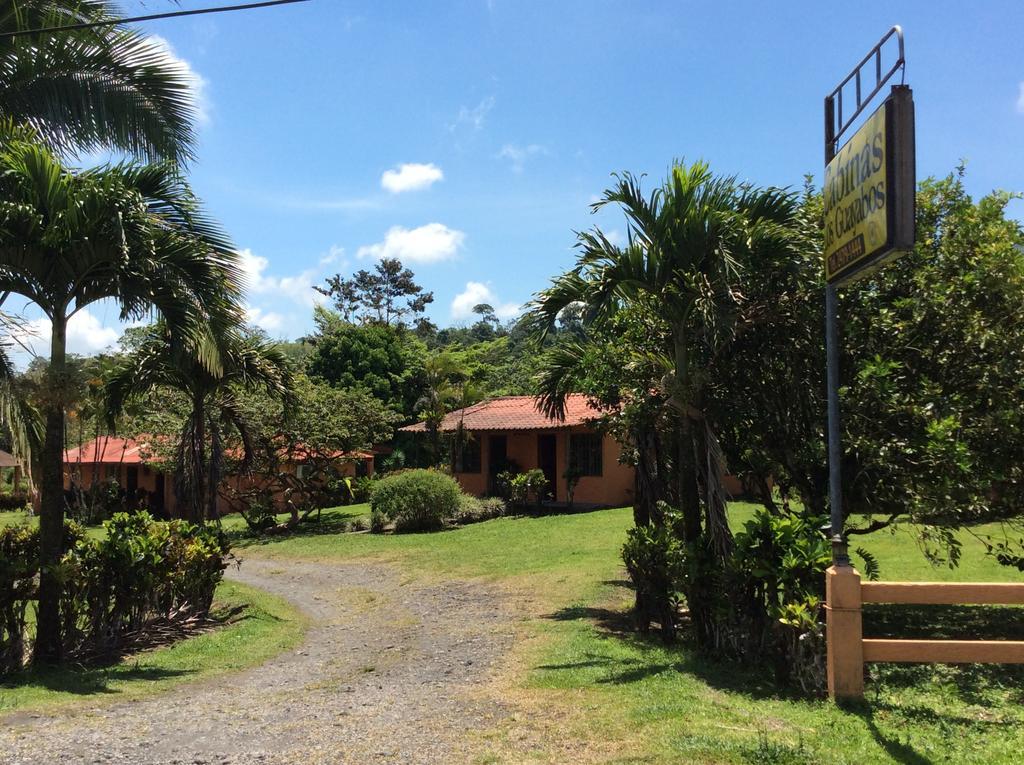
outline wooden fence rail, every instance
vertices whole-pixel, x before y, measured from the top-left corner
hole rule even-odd
[[[851,566],[832,566],[826,573],[826,616],[829,694],[833,698],[859,698],[863,696],[864,662],[998,663],[1024,663],[1024,641],[907,640],[901,639],[864,639],[862,625],[862,603],[881,603],[935,605],[1024,605],[1024,584],[981,583],[885,582],[861,582],[859,573]]]

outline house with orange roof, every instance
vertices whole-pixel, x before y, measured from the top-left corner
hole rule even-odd
[[[447,414],[440,425],[441,432],[451,433],[460,429],[468,435],[463,446],[453,460],[453,473],[466,493],[483,496],[497,493],[496,477],[504,471],[521,472],[537,468],[543,471],[551,488],[552,500],[559,503],[568,501],[569,485],[568,472],[578,476],[572,502],[584,504],[619,506],[631,504],[634,496],[634,469],[619,462],[622,447],[612,436],[600,432],[593,424],[600,414],[581,393],[567,396],[564,419],[554,419],[544,414],[534,396],[506,396],[482,402]],[[427,433],[426,423],[419,423],[399,429],[409,433]]]
[[[148,438],[120,438],[113,436],[101,436],[79,447],[67,450],[64,459],[64,489],[68,492],[78,489],[87,491],[97,483],[115,481],[124,493],[126,509],[145,508],[162,517],[179,516],[173,485],[173,477],[164,472]],[[351,476],[372,475],[374,471],[374,454],[370,452],[349,453],[339,452],[328,457],[337,460],[338,474]],[[229,487],[235,491],[219,493],[218,508],[221,515],[238,510],[226,495],[239,495],[247,489],[267,486],[267,480],[258,474],[246,476],[231,476],[226,479],[222,489]],[[309,454],[302,447],[281,457],[281,470],[301,477],[316,455]],[[277,495],[273,499],[283,510],[283,496]]]

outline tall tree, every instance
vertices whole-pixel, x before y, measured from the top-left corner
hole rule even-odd
[[[166,49],[140,32],[117,25],[0,38],[0,117],[32,126],[51,147],[64,154],[109,149],[148,159],[164,158],[179,162],[191,158],[195,139],[192,126],[195,112],[188,72],[170,57]],[[106,0],[4,0],[0,5],[0,32],[24,31],[78,23],[115,20],[117,7]]]
[[[423,393],[416,403],[416,411],[422,418],[425,423],[430,444],[433,464],[437,466],[441,462],[440,427],[445,416],[451,409],[454,402],[459,399],[459,389],[454,380],[461,374],[455,358],[449,353],[441,352],[428,357],[423,364]]]
[[[849,531],[855,535],[909,518],[926,531],[923,548],[935,557],[955,561],[957,549],[951,528],[974,522],[1019,517],[1024,495],[1024,228],[1006,212],[1012,195],[996,192],[974,201],[964,190],[961,170],[945,178],[923,180],[917,194],[917,242],[913,252],[842,292],[840,302],[844,499]],[[735,342],[715,360],[710,402],[734,467],[761,481],[768,475],[820,515],[825,509],[827,486],[825,458],[824,340],[822,331],[821,196],[808,185],[799,212],[802,245],[786,257],[746,262],[743,314]]]
[[[339,388],[360,388],[379,399],[391,409],[409,418],[413,413],[419,396],[422,362],[426,354],[425,346],[414,334],[401,328],[380,323],[354,324],[325,308],[318,307],[315,312],[316,333],[305,339],[313,347],[306,366],[310,375]]]
[[[217,506],[218,491],[224,472],[225,450],[225,430],[232,429],[238,434],[245,463],[252,459],[252,433],[239,400],[246,392],[261,391],[277,399],[287,399],[292,387],[291,365],[278,347],[238,328],[227,328],[204,342],[215,343],[219,365],[212,370],[192,348],[178,348],[166,324],[157,324],[134,350],[124,358],[107,380],[108,416],[112,424],[128,402],[162,388],[180,392],[188,400],[188,413],[183,424],[175,454],[176,471],[175,489],[178,502],[187,508],[193,521],[213,520],[219,517]]]
[[[325,287],[315,287],[319,292],[333,300],[336,309],[346,321],[383,324],[389,326],[405,326],[408,320],[418,321],[427,305],[433,302],[433,293],[424,291],[415,281],[415,275],[396,258],[383,258],[376,265],[373,271],[361,270],[348,279],[342,278],[340,274],[329,278]]]
[[[176,169],[166,164],[152,165],[121,164],[76,174],[23,130],[13,130],[0,147],[0,292],[18,293],[39,306],[51,323],[50,354],[44,410],[46,424],[41,459],[40,577],[36,660],[55,661],[61,656],[59,613],[60,581],[56,567],[62,553],[63,515],[62,463],[63,459],[67,330],[69,318],[96,301],[111,299],[120,306],[122,319],[137,319],[155,310],[164,317],[175,345],[197,347],[204,365],[218,369],[216,347],[199,342],[211,332],[210,326],[238,320],[240,287],[237,253],[221,230],[203,214],[194,195]]]
[[[788,246],[795,205],[792,195],[779,189],[761,189],[739,183],[735,178],[715,176],[704,162],[691,165],[674,164],[665,183],[646,196],[637,177],[625,173],[593,206],[594,212],[609,204],[619,205],[627,217],[627,245],[617,246],[599,229],[579,234],[580,255],[573,270],[555,279],[552,286],[540,293],[532,305],[530,321],[542,335],[552,328],[566,308],[581,305],[583,325],[608,326],[624,305],[648,309],[667,323],[669,331],[664,348],[673,373],[665,379],[668,404],[675,414],[675,499],[683,515],[683,540],[721,557],[732,546],[720,483],[717,439],[703,411],[708,359],[730,338],[741,295],[737,289],[739,259]],[[686,593],[701,642],[714,640],[706,592],[696,590]]]

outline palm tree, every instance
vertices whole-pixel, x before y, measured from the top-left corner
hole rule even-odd
[[[155,310],[164,317],[176,346],[200,348],[204,365],[217,369],[216,347],[200,342],[212,332],[210,328],[239,320],[240,280],[237,253],[220,229],[203,215],[192,192],[174,166],[124,163],[75,174],[25,129],[8,129],[0,147],[0,291],[21,295],[37,305],[51,322],[50,353],[44,396],[45,433],[41,456],[40,581],[35,659],[48,662],[58,660],[61,653],[58,607],[61,587],[55,568],[62,553],[63,517],[62,458],[64,431],[67,325],[72,316],[94,302],[109,299],[119,304],[122,319],[139,319]]]
[[[287,399],[292,389],[291,365],[280,347],[235,327],[205,340],[216,345],[221,365],[213,371],[193,352],[176,348],[166,324],[158,323],[112,373],[106,381],[108,419],[112,423],[130,399],[139,398],[159,388],[170,389],[184,394],[190,402],[190,411],[180,434],[176,456],[178,468],[175,485],[177,499],[195,521],[217,519],[217,490],[223,474],[225,428],[232,428],[239,434],[243,450],[243,462],[250,461],[253,438],[237,397],[242,390],[262,390],[275,397]]]
[[[195,114],[188,72],[170,58],[164,48],[137,31],[114,25],[94,28],[0,38],[0,117],[33,127],[52,148],[67,155],[107,148],[141,158],[163,158],[178,162],[191,158],[195,138],[192,127]],[[0,33],[115,19],[115,6],[106,0],[1,0],[0,5]]]
[[[705,384],[702,360],[728,339],[740,301],[738,263],[768,248],[787,247],[795,208],[793,195],[778,189],[761,189],[738,183],[734,177],[716,177],[702,161],[689,166],[676,162],[664,184],[645,196],[640,179],[628,173],[615,177],[616,182],[592,208],[595,212],[608,204],[619,204],[627,218],[627,243],[617,246],[599,228],[578,234],[579,255],[575,268],[557,279],[533,301],[527,320],[542,337],[554,327],[560,313],[570,307],[581,307],[584,325],[606,327],[624,305],[649,309],[668,324],[671,333],[664,351],[672,370],[667,380],[668,400],[677,421],[675,466],[676,498],[683,516],[683,539],[689,543],[706,542],[723,555],[731,542],[715,469],[718,444],[700,408]],[[558,410],[566,388],[548,380],[549,407]],[[700,478],[704,481],[707,517],[706,530],[702,529]],[[699,603],[690,602],[691,611],[699,608]]]
[[[439,465],[441,460],[440,428],[446,414],[450,411],[453,403],[460,399],[459,390],[453,380],[460,372],[459,366],[453,356],[445,351],[427,358],[424,362],[424,392],[415,404],[415,409],[423,418],[430,443],[433,465]]]

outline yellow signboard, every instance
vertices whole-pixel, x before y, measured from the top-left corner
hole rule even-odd
[[[913,126],[913,107],[909,89],[901,87],[873,113],[827,165],[824,184],[825,242],[824,251],[826,279],[829,283],[849,281],[864,274],[913,246],[914,215]]]
[[[853,136],[826,167],[824,189],[826,278],[830,280],[836,275],[860,260],[884,247],[888,239],[888,219],[886,201],[886,104],[883,104]]]

